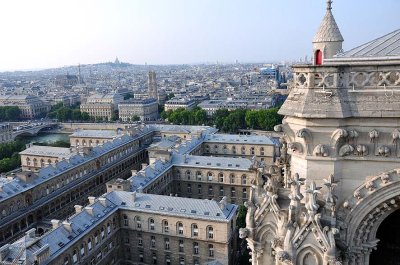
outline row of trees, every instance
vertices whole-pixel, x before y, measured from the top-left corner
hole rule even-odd
[[[251,110],[239,109],[231,111],[224,109],[217,110],[211,117],[208,117],[206,112],[202,109],[197,107],[191,110],[188,110],[181,108],[174,111],[171,110],[161,113],[161,117],[174,124],[195,125],[205,125],[216,126],[220,131],[228,133],[236,133],[241,129],[243,129],[272,130],[275,125],[280,124],[282,120],[282,116],[278,114],[278,108],[255,110]]]
[[[54,106],[51,109],[48,115],[51,118],[59,120],[57,121],[63,122],[72,120],[77,121],[88,121],[91,119],[88,113],[80,111],[79,105],[74,106],[70,107],[64,106],[63,103],[59,103]]]
[[[8,172],[9,171],[18,168],[20,165],[20,158],[18,153],[23,150],[25,149],[25,145],[22,141],[18,140],[12,142],[0,144],[0,173]]]
[[[0,107],[0,122],[7,121],[15,121],[20,120],[21,110],[16,106],[4,106]]]

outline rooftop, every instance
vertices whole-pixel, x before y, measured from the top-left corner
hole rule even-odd
[[[227,143],[236,144],[234,143],[243,144],[255,144],[270,145],[274,145],[274,144],[269,137],[256,135],[241,135],[219,134],[213,134],[211,135],[206,135],[204,138],[204,142],[217,143]]]
[[[21,155],[33,155],[50,157],[67,158],[71,157],[73,155],[71,150],[69,149],[71,148],[54,147],[48,146],[38,146],[34,145],[30,147],[19,153]]]
[[[331,5],[333,1],[329,0],[327,2],[327,10],[322,22],[313,40],[314,43],[323,42],[343,42],[343,38],[332,13],[332,9]]]
[[[248,159],[243,158],[219,157],[203,156],[183,155],[173,154],[172,161],[173,165],[178,166],[196,167],[203,168],[207,168],[214,169],[212,168],[221,169],[226,169],[248,171],[252,166],[252,162]]]
[[[117,137],[118,135],[119,134],[115,131],[111,130],[79,130],[75,132],[69,137],[79,137],[96,138],[100,138],[113,139]]]

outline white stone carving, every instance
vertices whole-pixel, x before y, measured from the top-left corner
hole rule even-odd
[[[339,156],[343,157],[346,156],[353,154],[354,150],[354,147],[352,145],[346,144],[342,146],[339,150]]]
[[[368,147],[366,145],[360,144],[356,146],[356,154],[359,156],[364,156],[368,155]]]
[[[383,146],[379,146],[377,151],[378,151],[377,155],[379,156],[383,156],[386,157],[390,156],[390,148],[388,146],[382,145]]]
[[[314,149],[313,154],[315,156],[317,156],[328,157],[329,155],[329,148],[326,146],[322,144],[317,145]]]

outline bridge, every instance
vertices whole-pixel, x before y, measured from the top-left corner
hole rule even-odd
[[[14,127],[12,135],[13,140],[14,139],[18,136],[22,135],[31,136],[37,135],[37,133],[44,129],[57,127],[56,126],[59,124],[55,122],[40,122],[36,124],[30,124],[26,125],[25,124],[23,128],[17,129],[15,129],[19,127]]]

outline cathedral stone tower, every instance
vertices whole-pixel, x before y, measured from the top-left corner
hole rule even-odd
[[[396,264],[400,258],[400,248],[397,240],[400,236],[400,38],[400,29],[348,51],[339,53],[343,39],[331,14],[331,1],[328,1],[327,13],[313,44],[316,53],[320,51],[323,57],[312,64],[293,66],[293,85],[288,96],[279,113],[285,116],[281,125],[276,126],[275,130],[281,132],[281,155],[276,164],[268,168],[259,165],[257,178],[253,180],[247,205],[246,228],[240,229],[240,238],[246,238],[251,252],[252,265],[355,265]]]
[[[323,64],[324,60],[331,58],[338,53],[342,51],[343,38],[332,13],[332,0],[327,0],[327,8],[326,13],[316,35],[313,40],[313,50],[314,64],[319,65]]]
[[[158,100],[157,82],[156,81],[156,73],[152,71],[151,70],[148,74],[148,93],[150,98],[154,98]]]

